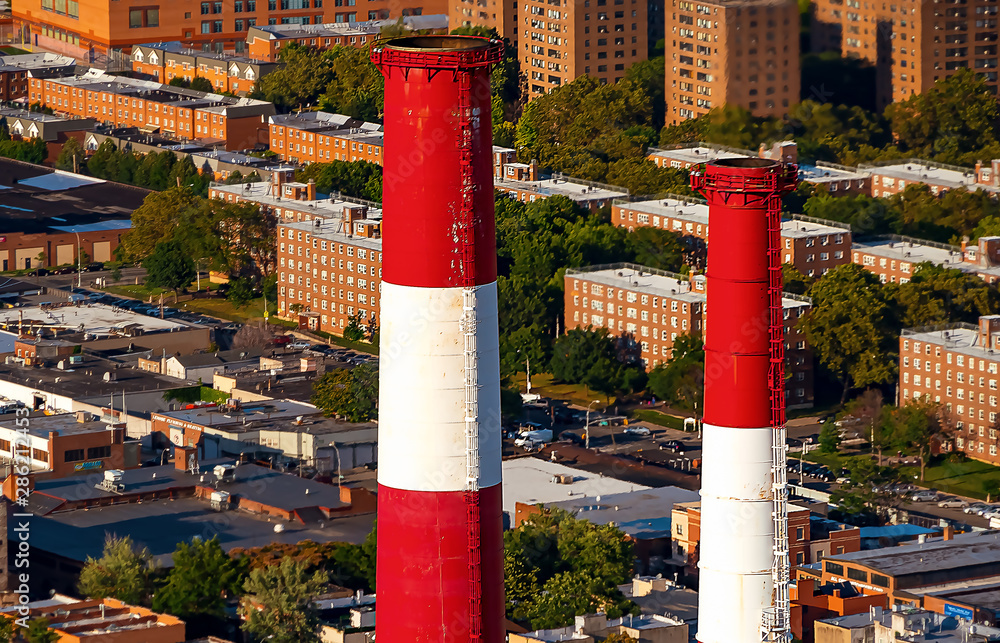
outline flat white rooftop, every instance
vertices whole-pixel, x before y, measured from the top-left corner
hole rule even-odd
[[[532,457],[505,460],[502,464],[503,488],[503,511],[509,513],[513,518],[516,503],[535,504],[549,504],[579,497],[604,495],[650,489],[649,487],[612,478]],[[553,481],[556,475],[569,475],[574,479],[571,483],[565,484]]]
[[[895,164],[876,166],[862,166],[876,176],[888,177],[912,183],[926,183],[951,189],[963,187],[970,190],[982,189],[987,191],[996,192],[1000,190],[990,185],[976,184],[975,171],[971,168],[944,167],[915,160],[910,160]]]
[[[192,327],[188,323],[153,317],[101,304],[84,304],[79,306],[70,305],[43,311],[40,306],[35,306],[4,310],[0,314],[0,323],[16,326],[20,317],[26,329],[32,321],[47,326],[63,326],[66,330],[90,333],[100,336],[112,334],[112,330],[136,323],[147,331]]]
[[[626,189],[615,190],[590,184],[580,183],[562,178],[553,178],[536,181],[514,181],[506,179],[494,179],[494,188],[502,190],[518,190],[534,192],[544,197],[555,196],[565,196],[575,201],[611,200],[629,195]]]
[[[874,240],[870,241],[858,242],[853,243],[853,250],[867,253],[875,256],[912,263],[928,262],[945,267],[972,271],[978,267],[964,261],[960,248],[948,249],[920,243],[916,241]]]

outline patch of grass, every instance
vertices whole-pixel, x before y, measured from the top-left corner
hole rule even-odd
[[[962,495],[985,500],[990,481],[1000,485],[1000,468],[986,463],[967,459],[957,462],[951,462],[947,456],[937,456],[929,463],[925,470],[925,478],[923,482],[919,482],[919,467],[903,467],[901,471],[906,479],[922,486],[933,487],[943,492]],[[990,500],[996,500],[995,493]]]
[[[214,389],[210,386],[201,385],[200,390],[200,401],[221,403],[226,401],[230,397],[228,393]]]
[[[630,413],[631,417],[638,420],[645,421],[668,428],[680,430],[684,430],[684,418],[679,417],[667,414],[651,409],[637,409]]]
[[[364,353],[378,355],[379,353],[379,348],[378,344],[372,344],[367,342],[353,341],[337,335],[323,331],[311,331],[315,334],[325,339],[332,344],[344,348]],[[292,322],[292,327],[296,326]]]
[[[552,375],[544,373],[531,373],[532,392],[553,399],[559,399],[578,405],[586,407],[594,400],[599,400],[599,404],[610,406],[614,404],[617,399],[613,396],[606,396],[602,394],[588,389],[584,385],[570,384],[555,380]],[[525,377],[523,373],[512,375],[510,380],[517,385],[519,392],[526,392]]]
[[[835,473],[839,472],[842,467],[846,466],[846,460],[852,456],[841,453],[824,453],[817,450],[810,450],[803,459],[808,462],[812,462],[826,466],[830,471]],[[801,458],[801,452],[789,452],[789,458]]]
[[[29,53],[28,51],[11,46],[4,46],[0,48],[0,53],[7,55],[21,55]]]

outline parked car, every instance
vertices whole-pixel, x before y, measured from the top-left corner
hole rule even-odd
[[[292,342],[292,338],[287,335],[279,335],[274,338],[274,344],[280,346],[284,346],[289,344]]]
[[[38,276],[46,276],[50,274],[50,271],[44,268],[38,267],[40,268],[35,269],[35,274]]]
[[[992,522],[992,519],[996,518],[1000,518],[1000,507],[996,507],[983,513],[982,517]]]
[[[846,468],[842,468],[838,476],[835,481],[839,484],[845,484],[850,482],[850,471]]]
[[[52,270],[53,274],[61,275],[72,274],[77,271],[75,267],[71,266],[64,266]]]
[[[938,507],[945,508],[959,508],[963,509],[969,506],[969,504],[966,500],[956,497],[947,498],[938,502]]]
[[[911,501],[916,502],[922,502],[933,501],[937,499],[938,495],[934,492],[924,490],[926,491],[918,491],[914,493],[910,496]]]
[[[668,440],[663,442],[659,446],[659,450],[665,450],[672,451],[676,453],[682,453],[685,451],[685,447],[684,443],[678,440]]]
[[[104,262],[90,262],[86,267],[86,271],[93,272],[100,271],[104,269]]]
[[[817,478],[826,482],[831,482],[835,480],[835,476],[830,470],[823,466],[820,466],[814,471],[813,476]]]
[[[293,342],[286,345],[286,348],[293,350],[305,350],[311,348],[311,344],[307,342]]]
[[[647,427],[641,426],[629,426],[624,429],[623,433],[631,435],[642,436],[647,436],[651,435],[651,431]]]
[[[976,515],[983,516],[985,517],[986,514],[1000,509],[1000,505],[992,504],[988,504],[981,508],[976,511]]]
[[[967,505],[963,510],[964,514],[978,515],[979,512],[988,508],[990,506],[986,503],[981,502],[977,502]]]

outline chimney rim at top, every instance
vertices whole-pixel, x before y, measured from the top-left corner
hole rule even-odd
[[[771,159],[752,157],[741,158],[732,158],[718,159],[710,162],[709,165],[727,168],[739,168],[744,169],[755,168],[769,168],[781,165],[779,162]]]
[[[443,35],[421,35],[419,36],[407,36],[394,38],[384,41],[380,45],[385,48],[399,51],[414,52],[454,52],[476,50],[489,48],[492,43],[489,39],[471,36]]]

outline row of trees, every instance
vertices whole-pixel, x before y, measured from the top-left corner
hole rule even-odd
[[[150,606],[155,611],[171,614],[187,621],[189,635],[200,633],[226,633],[227,604],[238,598],[244,619],[242,627],[253,639],[292,643],[317,640],[318,613],[311,602],[332,583],[349,589],[370,591],[374,590],[375,540],[374,530],[363,544],[301,542],[296,545],[275,545],[253,550],[236,550],[230,555],[223,550],[217,538],[179,543],[173,555],[173,567],[166,571],[158,567],[147,549],[139,546],[129,538],[108,537],[101,558],[89,558],[80,574],[79,591],[90,598],[115,598],[130,604]]]
[[[190,156],[179,157],[171,151],[141,153],[133,152],[129,146],[119,147],[110,139],[103,141],[90,157],[76,139],[67,139],[55,163],[56,168],[90,175],[98,178],[154,190],[163,190],[179,186],[189,188],[196,194],[205,196],[215,173],[207,165],[200,173]],[[252,176],[248,178],[260,181],[260,176]],[[240,175],[240,179],[245,182],[249,179]]]
[[[0,117],[0,157],[8,158],[35,164],[40,164],[46,159],[48,152],[46,143],[42,139],[38,138],[23,140],[13,140],[6,117]]]
[[[277,222],[273,214],[251,202],[228,202],[200,197],[191,187],[174,187],[163,191],[150,193],[140,207],[133,212],[131,229],[122,238],[118,251],[120,259],[126,262],[142,262],[148,270],[147,284],[177,290],[188,286],[194,278],[195,261],[203,267],[222,271],[230,276],[230,294],[245,303],[258,289],[274,289],[277,251],[275,240]]]

